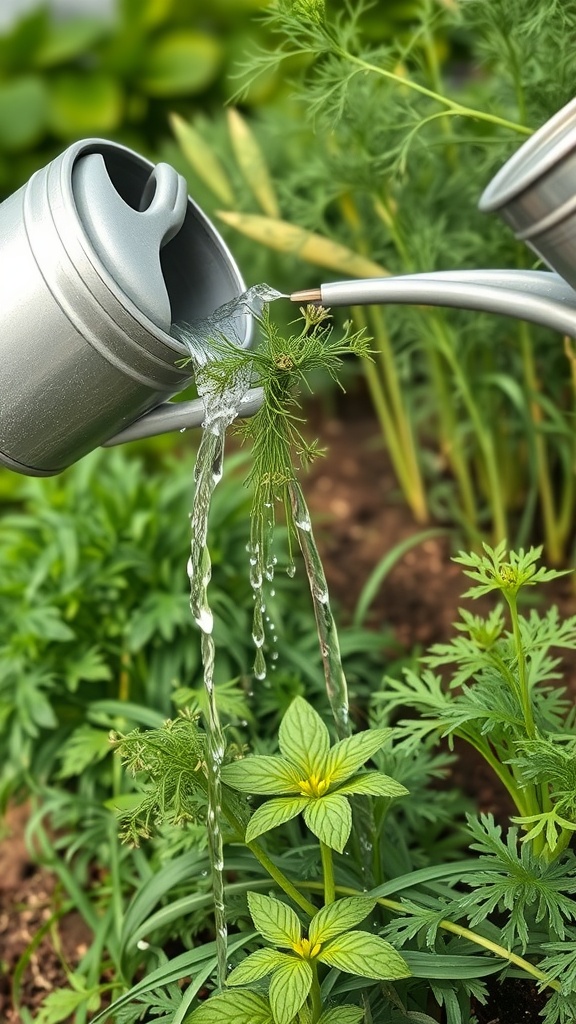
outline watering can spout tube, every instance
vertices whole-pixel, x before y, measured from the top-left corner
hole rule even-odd
[[[402,304],[450,307],[506,315],[548,327],[570,336],[576,336],[576,291],[557,274],[543,271],[473,271],[443,272],[328,283],[313,291],[293,293],[291,299],[296,302],[317,301],[328,307],[335,306]]]

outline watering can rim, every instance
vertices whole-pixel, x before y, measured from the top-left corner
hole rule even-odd
[[[529,137],[495,175],[485,189],[479,201],[479,209],[484,212],[495,212],[516,198],[576,148],[576,98],[573,98]]]

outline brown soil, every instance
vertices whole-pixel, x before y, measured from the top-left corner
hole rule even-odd
[[[367,577],[383,556],[399,543],[422,529],[413,519],[400,500],[393,475],[375,435],[373,422],[356,419],[347,424],[336,420],[321,424],[322,439],[330,446],[331,454],[317,463],[304,484],[331,591],[345,613],[352,614]],[[399,643],[409,649],[449,638],[465,581],[459,567],[450,562],[449,540],[444,536],[427,539],[400,559],[381,586],[367,620],[373,628],[393,627]],[[21,1024],[18,1012],[13,1006],[10,990],[17,962],[56,907],[54,880],[30,862],[22,836],[27,810],[21,808],[11,811],[8,836],[0,845],[0,1020],[6,1024]],[[72,912],[57,921],[57,942],[47,935],[34,951],[22,976],[20,999],[32,1014],[49,992],[67,983],[63,962],[73,969],[86,951],[90,936],[78,915]],[[528,983],[509,981],[495,986],[488,1007],[477,1009],[480,1024],[539,1024],[540,997]],[[498,789],[488,769],[465,750],[452,779],[474,797],[481,809],[503,817],[507,810],[506,795]],[[557,601],[566,615],[576,611],[572,585],[564,580],[548,591],[549,599]],[[576,675],[576,658],[568,666],[571,677]]]

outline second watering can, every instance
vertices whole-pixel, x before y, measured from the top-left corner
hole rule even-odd
[[[179,365],[188,354],[184,346],[169,333],[175,321],[194,322],[243,292],[244,286],[239,270],[219,234],[187,194],[186,180],[167,164],[154,165],[123,146],[101,140],[85,140],[75,144],[31,178],[25,186],[0,205],[0,463],[32,476],[57,473],[189,384],[191,367]],[[249,341],[251,318],[246,312],[241,329],[241,344]]]

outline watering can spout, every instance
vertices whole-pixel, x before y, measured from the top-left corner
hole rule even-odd
[[[551,328],[567,335],[576,336],[576,291],[554,272],[535,271],[464,270],[327,283],[316,289],[293,293],[289,298],[296,303],[315,302],[328,306],[345,306],[379,304],[402,304],[457,308],[505,315]]]

